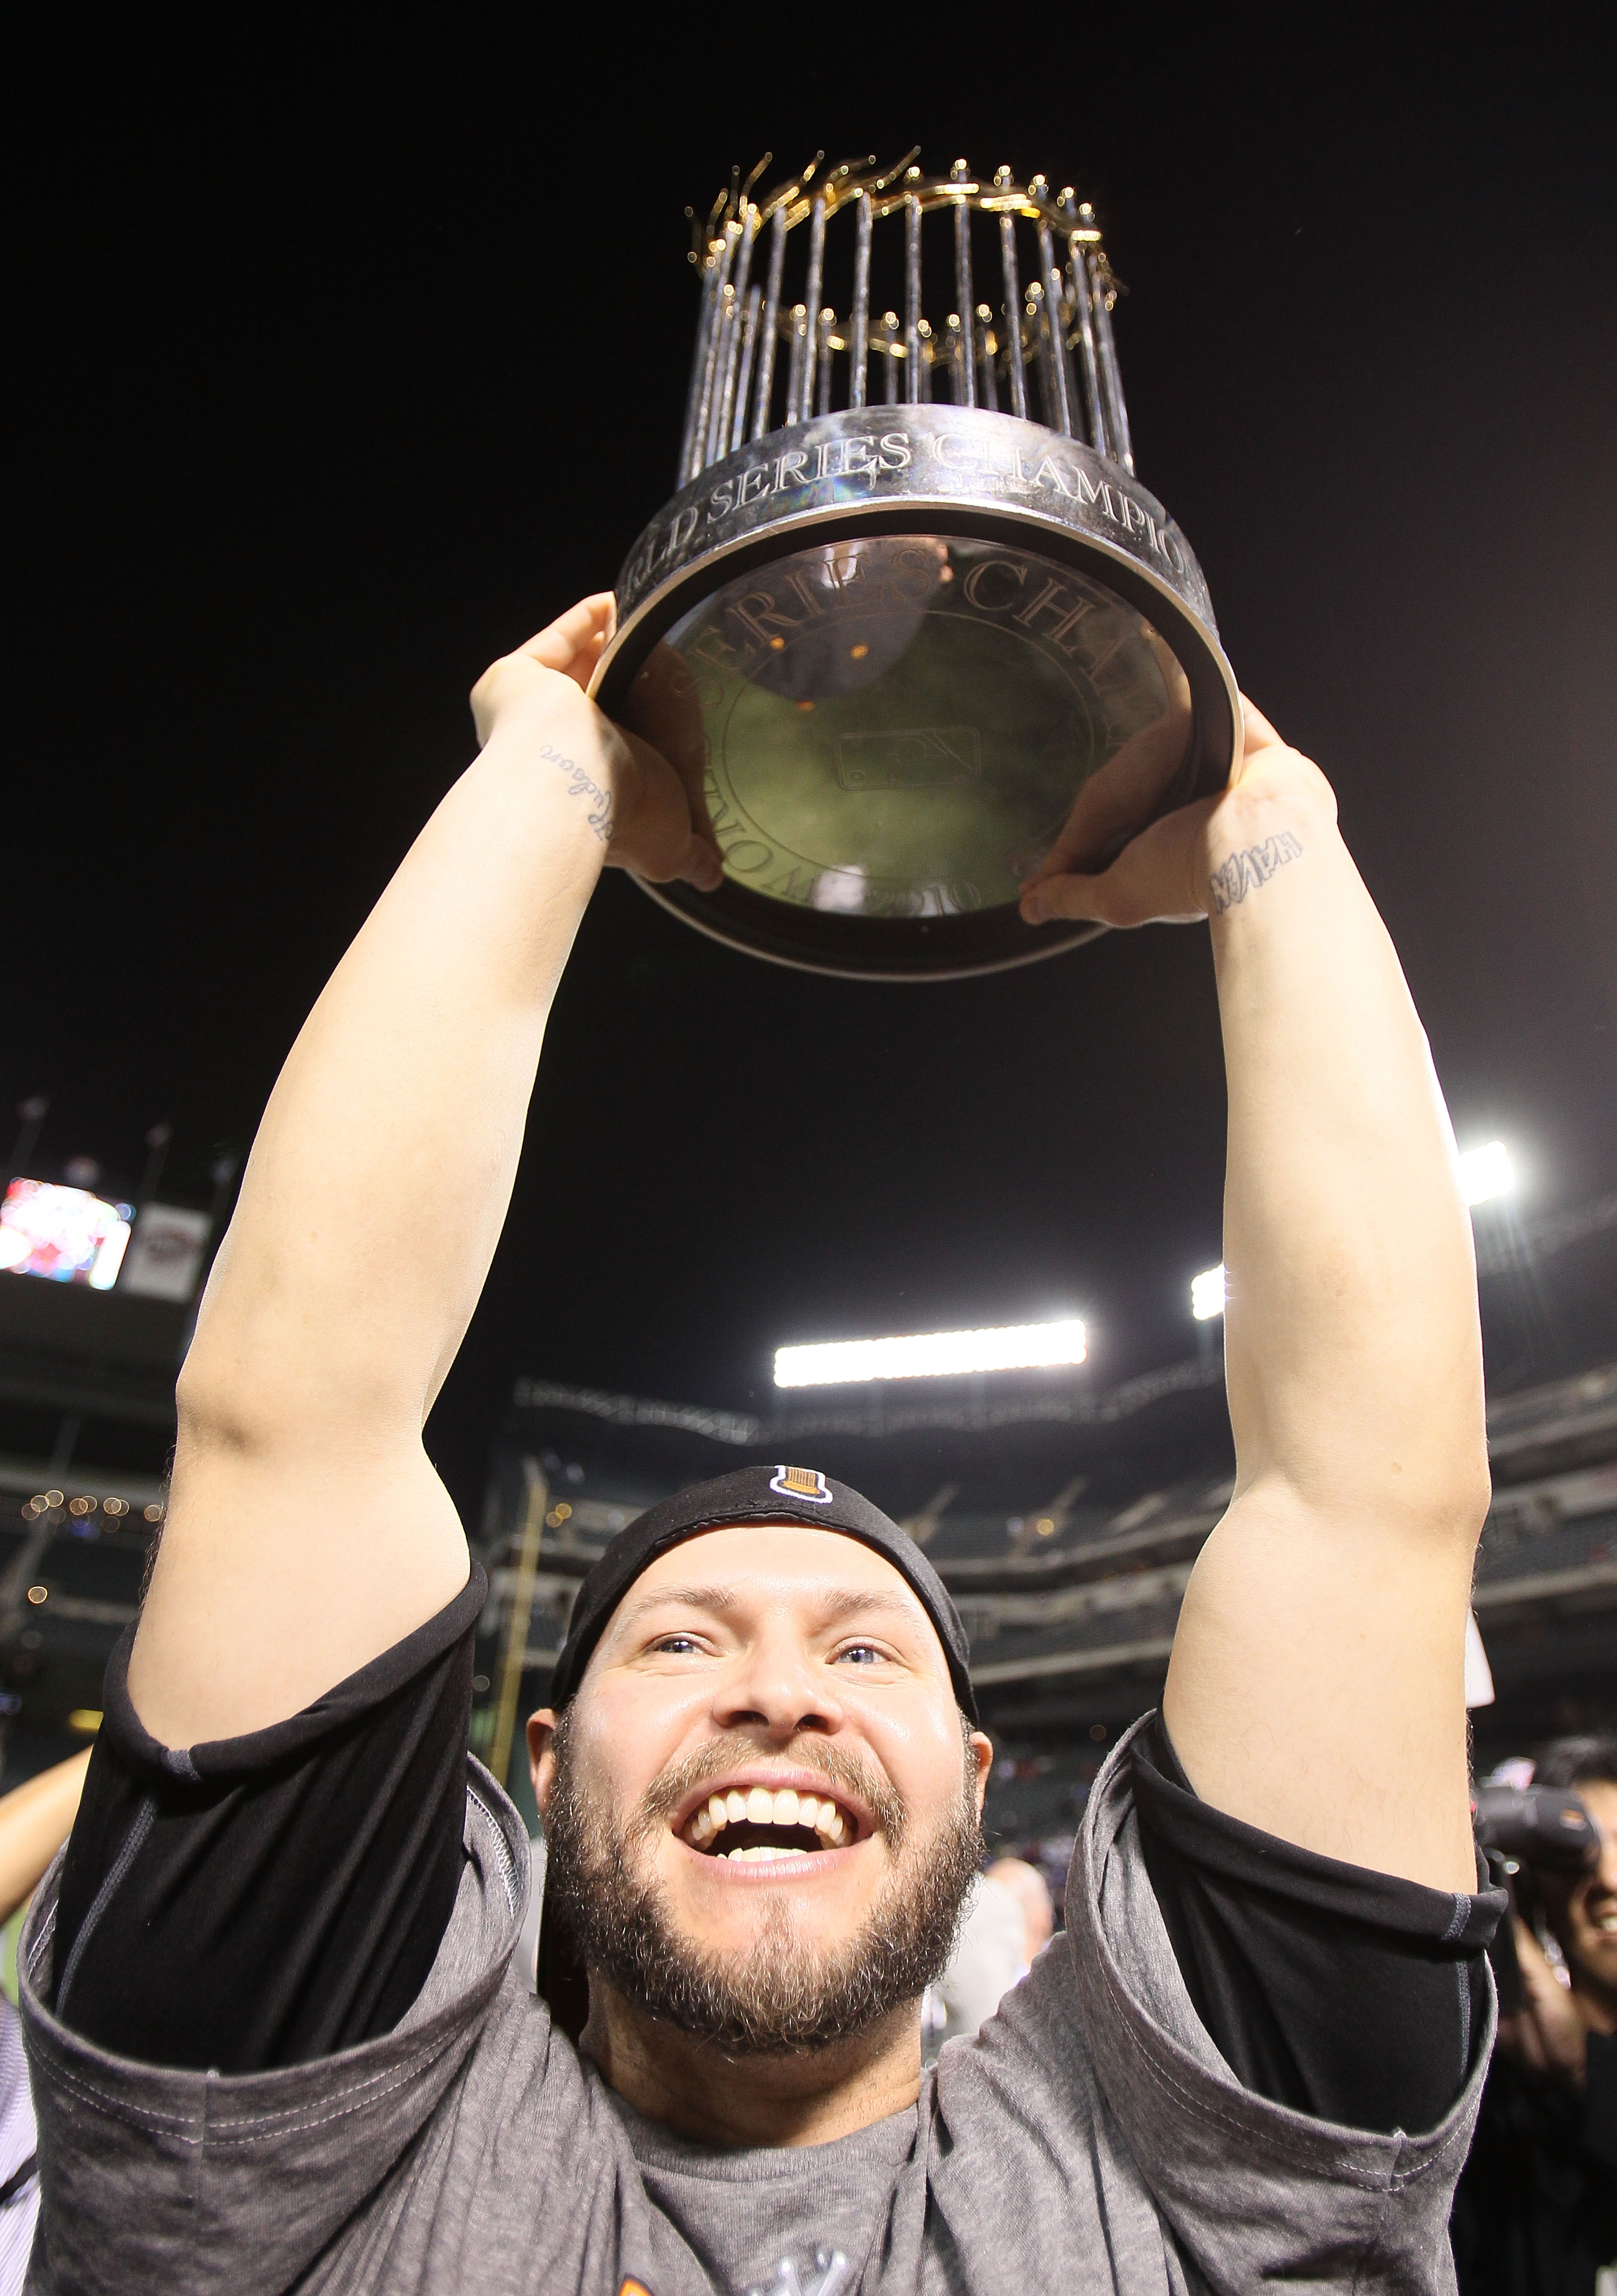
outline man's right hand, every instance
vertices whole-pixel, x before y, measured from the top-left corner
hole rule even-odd
[[[579,795],[588,804],[594,789],[608,791],[606,862],[657,882],[682,878],[702,890],[715,890],[723,875],[702,793],[703,753],[699,743],[680,743],[673,763],[652,744],[607,718],[587,697],[589,683],[615,626],[615,603],[611,592],[586,598],[514,652],[492,664],[472,690],[471,701],[480,742],[486,747],[497,733],[511,732],[519,741],[527,726],[555,765],[558,725],[569,730],[563,758],[579,779]]]

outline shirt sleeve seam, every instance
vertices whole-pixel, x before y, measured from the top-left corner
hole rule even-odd
[[[214,2143],[238,2145],[297,2133],[354,2113],[418,2079],[462,2037],[453,2032],[442,2036],[433,2047],[414,2053],[409,2062],[345,2086],[320,2102],[332,2109],[317,2112],[309,2106],[271,2108],[254,2117],[250,2123],[239,2118],[216,2121],[207,2115],[206,2102],[217,2077],[205,2076],[201,2114],[158,2111],[125,2103],[58,2062],[46,2062],[39,2068],[46,2079],[107,2117],[170,2136],[182,2144],[201,2146]]]

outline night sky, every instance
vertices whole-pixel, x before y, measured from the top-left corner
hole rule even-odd
[[[1128,297],[1117,321],[1139,469],[1197,549],[1242,685],[1335,782],[1346,833],[1401,951],[1464,1144],[1502,1134],[1527,1168],[1526,1214],[1575,1205],[1617,1184],[1616,837],[1616,205],[1605,91],[1569,13],[1512,29],[1453,13],[1451,39],[1337,18],[1209,16],[1187,37],[1161,11],[1074,16],[821,11],[743,58],[723,23],[600,12],[601,44],[554,45],[546,12],[471,9],[341,30],[286,18],[57,20],[13,65],[27,118],[12,210],[15,545],[3,1091],[55,1095],[38,1168],[87,1152],[129,1185],[155,1119],[177,1128],[166,1194],[205,1202],[209,1160],[247,1144],[282,1056],[322,981],[472,741],[464,694],[484,664],[613,571],[671,488],[695,297],[684,210],[771,148],[776,180],[818,150],[1043,172],[1095,201]],[[433,1447],[465,1500],[517,1372],[698,1401],[765,1405],[776,1341],[1085,1314],[1097,1381],[1189,1354],[1188,1276],[1217,1259],[1225,1107],[1205,933],[1120,935],[1032,969],[951,987],[858,986],[784,972],[708,944],[613,876],[596,895],[555,1009],[513,1214],[482,1308],[431,1428]]]

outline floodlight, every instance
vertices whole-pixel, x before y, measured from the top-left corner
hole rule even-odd
[[[1509,1152],[1505,1143],[1494,1140],[1459,1155],[1460,1179],[1466,1203],[1471,1206],[1513,1193],[1517,1184]]]
[[[1195,1275],[1191,1283],[1191,1301],[1193,1316],[1198,1320],[1209,1320],[1223,1314],[1226,1301],[1226,1268],[1221,1263]]]
[[[1081,1320],[1067,1319],[1047,1324],[785,1347],[776,1351],[774,1378],[778,1388],[1081,1364],[1086,1358],[1085,1326]]]

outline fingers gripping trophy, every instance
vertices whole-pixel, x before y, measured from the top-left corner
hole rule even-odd
[[[694,235],[701,297],[675,494],[637,539],[618,578],[616,628],[590,689],[608,714],[671,761],[723,865],[718,886],[640,881],[664,906],[720,939],[790,965],[866,978],[933,980],[997,969],[1055,952],[1103,929],[1038,887],[1105,869],[1145,827],[1224,788],[1241,753],[1241,705],[1194,554],[1161,503],[1137,480],[1112,319],[1120,290],[1091,207],[1040,177],[926,176],[912,153],[896,166],[815,164],[765,195],[735,180]]]

